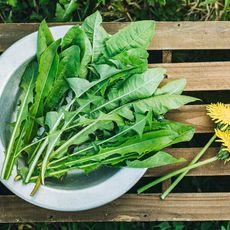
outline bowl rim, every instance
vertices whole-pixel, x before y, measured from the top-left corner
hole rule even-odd
[[[112,176],[101,183],[90,187],[76,190],[63,190],[46,186],[41,186],[38,193],[33,197],[29,196],[35,183],[24,185],[20,182],[15,182],[14,178],[16,175],[16,167],[15,165],[11,176],[8,181],[0,179],[1,181],[8,189],[21,198],[37,206],[58,211],[80,211],[95,208],[111,202],[125,193],[143,176],[147,169],[143,168],[142,169],[126,168],[127,167],[122,168]],[[36,54],[37,32],[28,35],[19,40],[9,47],[0,57],[0,99],[10,78],[21,65],[22,65]],[[50,27],[50,28],[55,40],[64,36],[67,31],[73,26],[71,25],[64,25],[60,26]],[[1,140],[0,141],[0,169],[2,169],[4,158],[4,153],[5,149]]]

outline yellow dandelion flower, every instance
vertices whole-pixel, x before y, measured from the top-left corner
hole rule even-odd
[[[224,150],[228,151],[229,153],[230,151],[230,131],[224,131],[224,132],[220,130],[216,129],[215,132],[217,137],[221,139],[217,140],[217,142],[221,142],[224,148]]]
[[[230,125],[230,106],[222,103],[217,103],[215,104],[211,104],[207,106],[207,113],[212,119],[215,123],[219,123],[225,125]]]

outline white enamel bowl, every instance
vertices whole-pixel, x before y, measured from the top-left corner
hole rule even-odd
[[[146,169],[133,169],[129,168],[115,169],[102,168],[97,170],[89,175],[74,172],[68,175],[63,182],[55,181],[48,181],[45,186],[41,186],[37,194],[33,197],[30,196],[30,192],[32,191],[34,184],[23,185],[21,182],[14,182],[14,178],[16,174],[16,168],[14,168],[12,175],[8,181],[1,181],[6,187],[18,196],[27,201],[35,205],[49,209],[63,211],[77,211],[91,209],[105,204],[117,198],[129,190],[142,176],[145,173]],[[9,123],[12,119],[12,115],[15,108],[15,103],[18,96],[18,87],[22,73],[26,64],[36,53],[36,48],[37,32],[29,35],[18,41],[5,51],[0,57],[0,169],[2,168],[6,143],[9,139]],[[57,27],[52,27],[51,30],[55,39],[62,38],[71,26],[59,26]]]

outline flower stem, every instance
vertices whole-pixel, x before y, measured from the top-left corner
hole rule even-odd
[[[216,135],[213,135],[213,136],[202,149],[194,158],[190,163],[189,166],[194,164],[197,163],[197,162],[203,155],[216,138]],[[186,171],[180,175],[178,177],[169,187],[161,196],[161,199],[165,199],[166,197],[177,185],[184,177],[189,171],[188,169],[187,171]]]
[[[137,190],[138,194],[139,194],[156,185],[162,182],[163,181],[175,176],[184,172],[201,166],[204,165],[208,164],[217,160],[218,160],[218,157],[216,156],[211,158],[210,158],[206,160],[202,161],[192,165],[187,166],[183,168],[177,170],[166,175],[161,177],[146,185]]]

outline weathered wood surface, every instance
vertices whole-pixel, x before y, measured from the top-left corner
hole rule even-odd
[[[230,220],[230,214],[229,210],[230,204],[230,193],[183,193],[179,194],[172,194],[164,201],[160,200],[159,194],[145,194],[141,195],[131,194],[126,194],[120,198],[102,207],[88,211],[63,213],[64,212],[51,211],[39,208],[23,201],[15,196],[0,196],[0,223],[21,222],[79,222],[118,221],[166,221],[170,220],[179,221],[185,220],[186,221],[211,220]]]
[[[229,39],[230,35],[230,29],[229,22],[157,22],[156,27],[156,35],[153,40],[149,48],[151,50],[184,50],[188,49],[192,50],[199,49],[229,49],[230,47]],[[39,28],[37,23],[22,24],[24,23],[14,23],[12,24],[0,24],[0,51],[4,50],[17,40],[32,32],[36,31]],[[105,28],[108,32],[113,33],[127,24],[125,23],[104,23]],[[61,25],[59,22],[55,24],[50,24],[50,26]]]
[[[196,132],[199,133],[210,133],[214,132],[214,124],[206,113],[206,109],[205,105],[187,105],[179,109],[175,110],[172,111],[167,114],[166,113],[166,118],[168,118],[168,119],[180,122],[184,122],[191,125],[196,128]]]
[[[172,153],[173,156],[177,157],[181,157],[187,160],[186,162],[178,164],[174,164],[169,166],[159,167],[160,168],[149,169],[144,176],[147,177],[158,177],[187,165],[198,153],[201,149],[202,148],[172,148],[167,150],[167,152]],[[225,176],[230,175],[230,164],[229,162],[225,163],[225,162],[220,160],[198,168],[196,169],[191,170],[188,174],[190,176]],[[216,155],[219,149],[220,148],[209,148],[208,150],[202,158],[201,160],[204,160],[212,157]]]
[[[187,84],[185,90],[186,91],[201,91],[224,90],[230,90],[230,62],[198,62],[196,63],[183,63],[151,64],[148,66],[153,67],[162,67],[167,69],[167,79],[169,80],[181,78],[185,78],[187,80]]]

